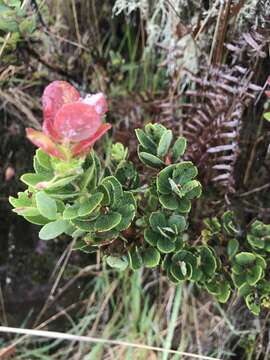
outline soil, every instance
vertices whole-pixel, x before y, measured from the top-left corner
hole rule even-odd
[[[0,123],[0,201],[0,281],[5,311],[9,325],[18,326],[28,317],[31,310],[31,315],[28,324],[35,320],[36,315],[48,297],[52,284],[50,277],[60,257],[68,246],[70,239],[63,237],[55,241],[45,242],[39,240],[38,235],[39,227],[29,223],[19,216],[12,212],[12,208],[8,201],[8,196],[16,196],[17,192],[24,190],[24,184],[20,182],[20,175],[32,170],[32,160],[35,149],[27,140],[24,135],[24,127],[10,120],[3,119]],[[89,265],[89,255],[73,252],[63,275],[61,286],[71,278],[83,265]],[[68,305],[78,296],[79,290],[77,286],[72,288],[55,305]]]

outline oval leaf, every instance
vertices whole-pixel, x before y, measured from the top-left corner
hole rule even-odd
[[[157,155],[161,157],[162,157],[166,156],[169,150],[173,137],[172,131],[170,130],[166,130],[162,135],[159,142],[157,150]]]
[[[53,222],[51,222],[43,226],[39,233],[39,236],[41,240],[48,240],[53,239],[62,234],[69,228],[69,222],[64,220],[60,220],[62,219],[58,220]]]
[[[143,252],[142,256],[144,265],[149,268],[153,268],[157,266],[159,264],[160,260],[160,254],[154,247],[150,247],[146,249]]]
[[[55,220],[57,216],[57,206],[56,201],[46,194],[45,192],[41,191],[36,194],[36,199],[37,207],[41,215],[51,220]]]
[[[119,213],[115,212],[109,212],[109,213],[102,215],[97,219],[95,226],[95,230],[98,231],[105,232],[103,231],[108,231],[112,229],[117,226],[120,222],[122,218],[122,217]]]
[[[163,166],[164,164],[165,163],[156,156],[146,152],[139,152],[139,157],[142,162],[147,165],[154,168],[159,168]]]

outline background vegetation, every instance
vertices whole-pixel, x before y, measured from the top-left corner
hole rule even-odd
[[[111,137],[98,146],[107,146],[110,141],[120,141],[129,147],[132,159],[136,161],[136,144],[134,130],[149,121],[161,123],[188,139],[187,157],[196,164],[204,189],[202,198],[194,204],[190,223],[192,239],[198,241],[204,220],[209,217],[222,215],[228,209],[234,211],[243,229],[247,229],[255,218],[269,224],[269,186],[269,125],[262,115],[268,106],[264,91],[269,72],[270,4],[268,0],[187,1],[183,0],[66,0],[38,1],[0,0],[0,163],[1,189],[0,226],[1,324],[22,327],[36,327],[76,334],[123,340],[225,359],[269,359],[269,311],[264,310],[259,317],[252,316],[242,300],[234,293],[227,305],[221,305],[205,292],[191,285],[173,286],[161,273],[148,270],[128,273],[113,271],[92,256],[71,251],[69,240],[63,237],[51,242],[41,242],[38,238],[38,229],[11,213],[7,198],[23,188],[18,178],[32,167],[33,146],[25,139],[25,126],[40,128],[42,120],[40,97],[45,86],[56,78],[69,81],[83,93],[102,91],[106,94],[110,104],[108,121],[114,124]],[[161,354],[150,350],[67,342],[38,340],[30,338],[16,339],[6,336],[1,339],[1,345],[8,348],[9,355],[17,359],[183,359],[178,355]]]

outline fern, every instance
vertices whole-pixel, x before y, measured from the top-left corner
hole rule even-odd
[[[235,184],[233,173],[234,167],[239,151],[239,136],[241,128],[244,109],[250,100],[255,97],[256,93],[260,88],[251,84],[250,79],[252,75],[249,71],[239,67],[230,68],[223,66],[217,67],[205,68],[200,77],[193,77],[192,79],[196,84],[196,90],[187,92],[189,99],[189,103],[184,106],[184,133],[189,141],[190,147],[188,154],[188,158],[193,159],[201,171],[204,183],[206,184],[210,181],[217,183],[223,187],[227,191],[234,192]]]

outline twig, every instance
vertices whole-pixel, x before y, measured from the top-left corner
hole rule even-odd
[[[217,358],[185,352],[174,350],[161,348],[161,347],[152,346],[117,340],[104,339],[100,338],[85,336],[81,336],[70,334],[58,332],[51,331],[37,330],[16,328],[12,327],[8,327],[0,326],[0,333],[8,333],[21,334],[33,336],[64,340],[71,341],[75,341],[91,343],[101,343],[111,345],[130,347],[140,349],[150,350],[163,353],[174,354],[185,356],[198,359],[207,360],[222,360]]]
[[[78,20],[76,8],[75,1],[73,0],[71,0],[73,16],[74,18],[75,29],[78,43],[81,44],[81,37],[80,33]]]
[[[217,6],[219,4],[220,0],[216,0],[212,7],[208,12],[208,14],[204,21],[203,22],[203,23],[197,33],[196,32],[195,40],[197,40],[199,36],[202,32],[207,24],[210,18],[211,17],[214,10]]]
[[[104,300],[101,305],[100,304],[99,310],[96,316],[96,318],[89,333],[91,337],[93,333],[95,333],[99,323],[101,316],[103,315],[107,304],[112,297],[112,295],[114,292],[118,284],[118,280],[116,280],[111,284],[110,288],[109,288]]]
[[[53,296],[56,289],[62,276],[65,269],[70,256],[76,239],[75,239],[70,243],[69,247],[69,251],[67,253],[66,257],[62,266],[60,269],[56,279],[53,285],[47,300],[44,305],[36,319],[34,326],[36,326],[44,314],[47,309],[50,305],[52,300],[53,300]]]
[[[225,39],[228,26],[230,9],[231,4],[231,0],[227,0],[225,4],[221,6],[217,22],[216,27],[213,44],[210,57],[210,62],[214,64],[220,64],[222,60],[222,56],[223,52],[224,44]]]
[[[244,197],[248,196],[257,192],[259,192],[266,189],[270,187],[270,184],[266,184],[261,186],[246,192],[239,194],[238,197]]]

